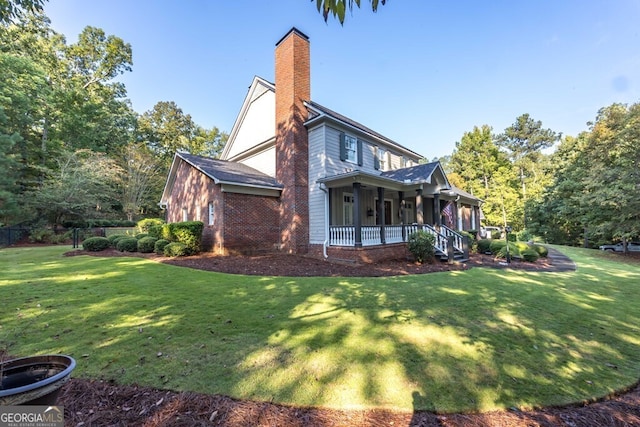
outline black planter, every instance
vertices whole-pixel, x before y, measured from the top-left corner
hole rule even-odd
[[[76,364],[75,360],[71,357],[63,355],[44,355],[13,359],[0,363],[0,371],[2,375],[0,385],[0,406],[17,405],[54,405],[61,387],[70,379],[70,375]]]

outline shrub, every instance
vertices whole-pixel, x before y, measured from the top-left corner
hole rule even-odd
[[[171,257],[175,257],[184,256],[188,255],[188,248],[185,244],[178,242],[173,242],[167,244],[164,248],[163,252],[165,256]]]
[[[137,224],[137,228],[140,233],[147,233],[152,236],[159,238],[161,232],[161,228],[164,223],[163,219],[155,218],[147,218],[140,220]]]
[[[430,263],[433,259],[435,254],[435,238],[432,234],[422,230],[410,234],[408,242],[408,249],[412,254],[417,262],[422,263],[426,261]]]
[[[490,245],[490,252],[493,254],[497,254],[500,250],[506,246],[506,242],[503,240],[491,240]]]
[[[87,251],[98,252],[106,249],[110,247],[111,245],[108,239],[103,237],[92,237],[85,239],[82,243],[83,249]]]
[[[107,237],[112,247],[116,247],[119,240],[121,239],[131,237],[124,234],[114,234]]]
[[[522,252],[531,248],[526,242],[510,242],[510,245],[514,246],[521,252]]]
[[[139,240],[145,237],[148,237],[149,236],[148,233],[139,233],[134,236],[134,237]]]
[[[507,252],[507,248],[508,248],[509,252],[509,256],[512,258],[521,258],[521,253],[519,249],[516,245],[514,245],[511,243],[507,246],[507,244],[503,242],[504,243],[502,247],[495,253],[496,258],[502,258],[506,259]]]
[[[470,253],[474,253],[477,252],[477,241],[475,235],[470,232],[466,231],[459,231],[459,233],[463,236],[468,238],[469,250]]]
[[[117,240],[116,249],[121,252],[136,252],[138,247],[138,240],[134,237],[126,237]]]
[[[164,239],[159,239],[155,242],[154,247],[154,252],[159,255],[163,255],[164,253],[164,248],[170,243],[168,240]]]
[[[491,239],[495,240],[499,240],[501,238],[502,234],[503,233],[499,230],[493,230],[491,234]]]
[[[154,252],[155,248],[155,244],[158,239],[148,236],[149,237],[144,237],[138,240],[137,243],[137,251],[143,253],[150,253]]]
[[[32,243],[52,243],[52,239],[55,237],[55,233],[53,230],[45,228],[36,228],[31,231],[29,235],[29,241]]]
[[[162,223],[157,225],[153,225],[149,226],[148,231],[149,236],[154,237],[158,239],[162,239],[162,233],[163,227]]]
[[[538,260],[539,256],[537,252],[532,248],[529,248],[521,252],[522,257],[524,261],[531,262],[535,262]]]
[[[194,254],[200,252],[201,248],[202,231],[204,227],[204,223],[200,221],[187,221],[185,222],[171,223],[163,225],[162,238],[174,242],[179,242],[186,245],[188,254]]]
[[[517,233],[518,240],[521,241],[527,242],[533,240],[533,236],[529,230],[525,229]]]
[[[533,244],[531,248],[536,251],[537,254],[541,257],[546,258],[548,255],[548,250],[545,246],[537,244]]]
[[[477,252],[483,254],[490,253],[491,251],[490,247],[492,240],[488,239],[479,239],[477,243]]]

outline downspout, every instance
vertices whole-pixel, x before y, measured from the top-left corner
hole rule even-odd
[[[323,243],[323,255],[325,259],[328,259],[328,255],[327,250],[329,243],[329,195],[328,190],[324,184],[325,183],[320,183],[319,186],[320,190],[324,192],[325,194],[325,240]]]

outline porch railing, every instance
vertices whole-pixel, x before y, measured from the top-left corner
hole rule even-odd
[[[384,226],[385,243],[398,243],[407,242],[410,235],[415,232],[423,230],[431,234],[435,237],[435,246],[443,255],[448,255],[448,240],[452,236],[454,251],[463,251],[463,237],[455,231],[445,226],[441,226],[439,231],[431,225],[425,224],[413,224],[411,225],[392,225]],[[329,246],[355,246],[355,226],[329,226]],[[382,226],[361,226],[361,234],[362,246],[373,246],[382,244]]]

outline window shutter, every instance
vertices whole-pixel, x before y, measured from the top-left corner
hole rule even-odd
[[[375,170],[379,170],[380,168],[380,164],[378,156],[378,149],[379,148],[375,147],[374,152],[374,168]]]
[[[358,165],[361,166],[363,165],[363,148],[362,150],[363,145],[361,140],[359,138],[357,141],[357,151]]]
[[[345,144],[345,133],[341,132],[339,136],[340,154],[340,160],[345,161],[347,158],[347,152]]]

